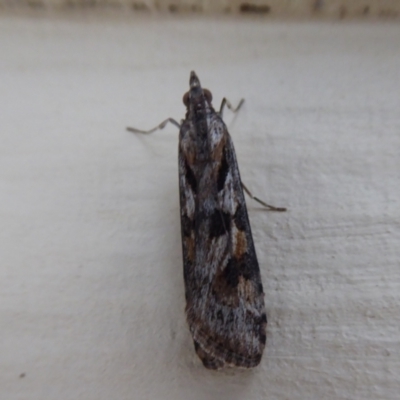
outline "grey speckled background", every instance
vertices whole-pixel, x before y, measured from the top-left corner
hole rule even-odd
[[[74,10],[85,11],[97,9],[104,10],[124,11],[126,13],[143,13],[156,12],[178,14],[232,14],[239,13],[245,15],[252,15],[272,17],[307,18],[323,18],[340,19],[349,18],[368,19],[372,18],[395,19],[400,18],[400,2],[396,0],[292,0],[288,1],[276,0],[0,0],[0,9],[20,9],[68,11]]]

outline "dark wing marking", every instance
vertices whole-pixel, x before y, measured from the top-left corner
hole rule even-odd
[[[217,369],[226,364],[244,367],[255,367],[260,361],[265,344],[266,332],[266,318],[261,278],[253,242],[233,144],[224,123],[218,116],[214,114],[209,128],[212,142],[213,129],[220,135],[212,146],[211,159],[191,174],[188,169],[192,164],[185,159],[189,153],[180,149],[179,156],[180,189],[181,193],[181,216],[184,262],[184,273],[187,305],[186,309],[189,326],[194,339],[196,351],[206,368]],[[189,181],[195,177],[195,186]]]
[[[185,290],[186,302],[191,297],[197,288],[194,286],[196,282],[192,277],[193,273],[195,258],[195,205],[197,190],[197,182],[194,173],[185,156],[185,152],[182,147],[182,140],[179,141],[179,176],[180,198],[181,226],[184,272]],[[183,129],[181,129],[181,138]]]

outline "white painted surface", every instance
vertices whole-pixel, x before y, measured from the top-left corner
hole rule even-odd
[[[0,149],[0,217],[0,399],[87,399],[186,399],[398,399],[400,388],[399,316],[400,312],[400,26],[392,24],[268,23],[262,20],[126,19],[112,17],[55,19],[2,16],[0,20]],[[225,94],[234,102],[245,96],[247,104],[235,121],[226,113],[245,184],[266,201],[290,208],[286,214],[265,212],[253,202],[247,201],[264,283],[269,321],[267,347],[261,366],[253,371],[212,372],[204,369],[195,354],[185,320],[178,201],[177,160],[177,131],[171,126],[151,136],[136,136],[123,131],[126,125],[148,128],[169,116],[179,119],[185,114],[181,99],[188,86],[189,71],[195,68],[204,86],[212,90],[217,105]]]

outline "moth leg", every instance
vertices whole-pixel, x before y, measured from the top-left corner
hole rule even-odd
[[[149,134],[157,130],[163,129],[167,124],[169,122],[176,126],[179,130],[181,126],[177,121],[176,121],[172,118],[168,118],[159,124],[159,125],[152,129],[148,130],[141,130],[131,127],[127,127],[126,129],[131,132],[138,133]]]
[[[223,110],[225,106],[225,105],[234,113],[238,112],[244,102],[244,99],[241,99],[235,109],[230,102],[224,97],[221,103],[219,114],[222,119],[223,114]]]
[[[287,210],[286,208],[282,207],[275,207],[268,204],[264,202],[255,196],[252,195],[252,194],[245,185],[244,185],[242,181],[241,184],[244,190],[249,196],[251,198],[261,204],[265,207],[273,211],[283,212]]]

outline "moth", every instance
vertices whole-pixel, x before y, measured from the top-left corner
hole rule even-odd
[[[280,211],[286,210],[268,205],[250,193],[241,180],[232,139],[222,118],[225,105],[236,113],[243,101],[234,109],[224,97],[219,112],[212,107],[212,95],[210,91],[202,88],[194,70],[190,75],[190,89],[182,98],[187,110],[185,118],[179,123],[170,117],[153,129],[146,131],[130,128],[126,129],[136,133],[150,133],[163,128],[169,122],[179,127],[179,177],[181,228],[187,320],[193,338],[195,351],[207,369],[219,369],[226,366],[234,366],[248,368],[255,367],[260,363],[265,345],[267,320],[262,282],[249,222],[243,190],[252,198],[271,210]]]

